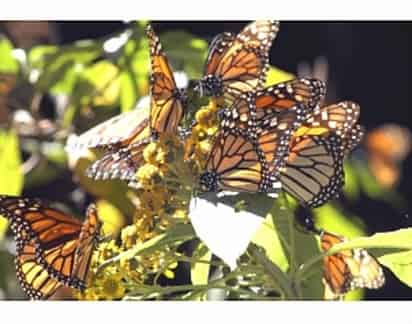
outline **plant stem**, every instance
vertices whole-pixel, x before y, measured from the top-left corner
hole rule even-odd
[[[251,255],[255,258],[258,263],[261,264],[266,272],[272,280],[275,285],[278,286],[280,291],[285,298],[291,300],[296,299],[297,297],[293,290],[289,279],[286,274],[281,271],[279,267],[278,267],[267,258],[265,254],[263,254],[253,243],[249,247],[249,251]]]

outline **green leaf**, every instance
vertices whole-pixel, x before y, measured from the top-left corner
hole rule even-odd
[[[361,248],[370,249],[368,248],[379,249],[389,249],[408,250],[412,250],[412,228],[407,228],[389,232],[377,233],[369,237],[362,237],[356,238],[344,243],[337,244],[331,248],[328,252],[328,254],[333,254],[339,251],[347,249]]]
[[[198,262],[194,262],[191,266],[191,280],[193,285],[207,285],[209,276],[210,264],[208,263]],[[212,257],[212,253],[201,241],[194,252],[192,257],[196,257],[196,260],[198,260],[206,262],[210,262]]]
[[[137,101],[138,96],[137,81],[132,73],[127,71],[122,71],[120,78],[120,86],[121,84],[120,93],[120,99],[121,111],[124,112],[132,110],[135,106]]]
[[[19,69],[19,65],[18,62],[13,56],[12,52],[13,48],[12,44],[7,38],[1,37],[0,40],[0,72],[3,73],[13,73],[13,74],[17,73]]]
[[[138,98],[148,94],[149,90],[149,77],[150,63],[148,43],[146,37],[143,37],[144,33],[142,29],[134,32],[134,37],[129,40],[124,47],[123,55],[119,58],[119,65],[122,70],[121,79],[121,87],[122,87],[120,95],[121,105],[122,112],[128,111],[135,107]]]
[[[126,251],[119,254],[115,257],[106,261],[99,267],[98,271],[100,271],[109,265],[119,261],[124,258],[128,259],[137,256],[137,255],[153,253],[155,251],[162,248],[162,247],[187,241],[196,237],[194,230],[191,224],[178,224],[166,232],[153,238]]]
[[[289,261],[289,271],[292,276],[300,265],[312,258],[320,254],[319,246],[314,235],[309,233],[304,233],[298,230],[298,228],[295,224],[295,221],[293,209],[296,205],[290,205],[289,201],[289,197],[285,196],[279,198],[275,203],[271,212],[273,213],[273,220],[278,231],[278,234],[283,247]],[[299,293],[303,299],[321,299],[323,296],[323,291],[321,267],[319,264],[309,276],[305,277],[298,288]]]
[[[96,202],[96,204],[98,211],[99,218],[103,223],[102,229],[104,234],[109,236],[115,237],[119,234],[121,230],[125,225],[126,221],[124,216],[120,210],[115,206],[106,200],[101,199]]]
[[[273,223],[271,214],[268,214],[266,218],[252,239],[252,242],[264,248],[268,257],[273,263],[277,264],[280,269],[284,272],[286,272],[289,266],[289,264],[281,243],[276,229]]]
[[[22,164],[19,146],[18,138],[13,130],[8,131],[0,130],[0,173],[1,177],[0,186],[0,193],[5,194],[16,195],[21,193],[23,186],[23,182],[24,180],[21,165]]]
[[[205,40],[197,38],[190,33],[182,31],[172,31],[170,32],[166,32],[161,34],[160,38],[166,53],[171,62],[174,71],[184,71],[188,74],[189,78],[196,79],[200,79],[207,53],[208,45]]]
[[[50,161],[63,166],[66,166],[67,162],[67,155],[64,149],[64,145],[62,143],[54,142],[43,142],[41,146],[41,151],[47,158]]]
[[[99,62],[91,66],[84,70],[82,77],[93,85],[96,93],[92,94],[93,98],[93,104],[97,106],[110,106],[116,104],[119,97],[120,91],[120,72],[117,66],[108,61],[99,61]]]
[[[387,267],[395,274],[397,278],[410,287],[412,287],[412,251],[403,251],[405,252],[392,253],[384,255],[378,258],[378,261],[383,265]]]
[[[0,175],[1,179],[0,184],[0,194],[16,195],[20,195],[22,191],[24,179],[21,164],[22,164],[18,141],[18,138],[14,131],[5,131],[0,129]],[[8,223],[5,218],[0,217],[0,240],[3,239],[5,232],[6,232]]]
[[[360,194],[360,184],[357,176],[352,164],[350,162],[346,161],[345,160],[344,169],[345,179],[344,184],[343,191],[346,197],[353,201],[354,200],[358,199]]]
[[[349,215],[340,210],[333,205],[329,203],[317,208],[313,209],[313,212],[315,216],[316,225],[320,228],[342,235],[349,238],[357,237],[365,235],[364,225],[359,218]]]
[[[39,71],[40,75],[36,83],[36,87],[41,91],[45,91],[55,93],[71,93],[74,86],[81,71],[89,64],[100,55],[102,51],[100,43],[95,41],[83,41],[60,47],[47,45],[37,46],[31,49],[28,56],[30,67]]]
[[[295,78],[296,77],[292,74],[275,67],[271,66],[270,67],[267,73],[266,86],[270,86],[279,83],[291,80]]]

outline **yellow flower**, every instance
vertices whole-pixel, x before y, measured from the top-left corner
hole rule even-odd
[[[156,156],[158,152],[158,142],[150,142],[145,148],[143,152],[143,156],[146,163],[153,164],[157,163],[156,162]]]
[[[124,257],[120,259],[120,265],[122,272],[126,274],[127,278],[132,280],[137,283],[143,283],[144,279],[144,275],[143,268],[136,257]]]
[[[84,293],[76,293],[76,298],[80,300],[96,301],[99,300],[99,294],[96,288],[97,287],[92,287],[85,290]]]
[[[123,229],[121,233],[121,238],[123,245],[126,249],[129,249],[135,245],[137,240],[138,235],[136,225],[134,224],[132,225],[130,225],[124,228]]]
[[[215,101],[211,100],[208,105],[200,108],[196,113],[195,117],[197,124],[192,129],[191,134],[185,143],[185,161],[191,161],[198,168],[197,172],[204,169],[207,157],[211,149],[214,137],[219,128],[217,115],[218,109]]]
[[[215,101],[211,99],[208,105],[201,108],[196,112],[195,118],[198,124],[203,127],[207,128],[213,126],[217,121],[217,106]]]
[[[116,244],[115,240],[112,240],[108,242],[104,242],[99,245],[98,250],[100,251],[98,263],[101,263],[108,259],[109,259],[115,256],[121,252],[121,250]]]
[[[138,179],[141,186],[148,189],[152,188],[162,180],[163,174],[161,170],[157,167],[151,164],[144,164],[144,165],[140,167],[136,174],[137,178]]]
[[[101,296],[105,299],[110,300],[122,298],[125,294],[126,290],[123,283],[122,279],[122,275],[120,273],[116,273],[105,277],[100,280],[101,294]]]
[[[180,219],[186,220],[188,216],[188,212],[187,209],[177,209],[176,211],[175,209],[174,216],[175,218]]]
[[[177,262],[173,262],[168,265],[167,268],[163,273],[164,276],[169,279],[173,279],[175,278],[175,274],[174,270],[177,268],[178,264]]]

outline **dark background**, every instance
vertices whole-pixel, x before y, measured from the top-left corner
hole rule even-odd
[[[412,80],[411,65],[411,51],[412,23],[408,22],[285,22],[281,22],[280,31],[272,47],[270,60],[272,65],[295,74],[298,63],[304,61],[311,63],[319,56],[327,57],[329,65],[329,81],[335,88],[335,100],[353,100],[361,105],[361,123],[369,130],[388,122],[396,123],[412,129],[412,122],[409,116],[411,105],[411,96],[409,88]],[[396,210],[389,205],[380,201],[374,201],[364,195],[358,203],[348,207],[363,218],[370,232],[394,230],[400,227],[411,226],[407,210]],[[49,25],[53,30],[53,42],[65,43],[80,39],[100,37],[123,29],[125,24],[118,22],[54,22]],[[153,22],[154,29],[159,33],[176,29],[189,31],[209,41],[217,34],[223,31],[238,32],[246,23],[233,21],[227,22],[180,22],[168,21],[166,22]],[[383,289],[367,291],[367,299],[412,299],[412,289],[401,284],[390,272],[386,271],[387,282]],[[398,190],[408,202],[412,194],[412,189],[408,181],[412,174],[412,156],[410,155],[404,163],[403,173]]]

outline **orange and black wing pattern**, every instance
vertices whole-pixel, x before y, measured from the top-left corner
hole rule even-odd
[[[84,289],[86,285],[86,275],[92,252],[98,239],[101,225],[98,219],[95,207],[89,207],[85,221],[82,223],[75,218],[66,214],[61,211],[46,205],[41,200],[27,198],[7,196],[0,196],[0,212],[11,221],[11,226],[15,235],[17,251],[24,251],[28,249],[35,254],[37,270],[47,272],[50,278],[67,286],[79,289]]]
[[[183,116],[184,110],[184,94],[178,89],[174,78],[173,73],[167,58],[163,50],[159,39],[152,29],[151,25],[148,25],[146,31],[149,42],[151,63],[151,104],[150,123],[151,129],[155,134],[164,133],[177,134],[177,128]]]
[[[354,249],[341,251],[335,254],[323,257],[324,281],[328,290],[337,297],[344,294],[349,291],[359,288],[378,289],[385,283],[385,279],[383,270],[375,258],[369,254],[365,249]],[[332,247],[337,244],[344,242],[344,238],[329,232],[324,231],[320,233],[321,246],[322,252],[326,252]]]
[[[264,158],[254,142],[246,135],[238,131],[226,131],[220,130],[217,136],[207,161],[206,170],[200,177],[200,184],[203,191],[224,191],[247,192],[265,192],[269,193],[276,192],[279,188],[279,182],[269,174],[267,164]]]
[[[301,135],[299,133],[307,135],[320,135],[325,133],[332,132],[338,135],[342,138],[345,138],[355,126],[358,121],[360,113],[360,108],[358,104],[350,101],[345,101],[322,107],[318,106],[314,109],[312,114],[305,122],[302,126],[297,135],[297,136]]]
[[[251,127],[255,126],[263,128],[272,126],[277,123],[277,118],[280,114],[293,109],[301,109],[303,118],[308,118],[312,114],[315,107],[324,96],[326,92],[326,85],[321,81],[314,79],[309,79],[301,78],[274,85],[259,91],[255,91],[242,94],[235,100],[233,105],[223,110],[222,114],[222,126],[227,127],[229,126],[252,130]]]
[[[258,90],[263,88],[266,80],[266,73],[268,68],[269,56],[269,51],[279,29],[279,23],[273,21],[266,20],[262,21],[255,21],[249,24],[236,36],[229,33],[224,33],[217,36],[211,44],[204,72],[204,76],[200,81],[199,87],[202,94],[209,96],[220,97],[224,97],[225,104],[233,103],[234,99],[244,92]]]
[[[40,299],[50,299],[55,293],[59,289],[65,286],[62,283],[50,276],[50,275],[46,268],[37,261],[36,244],[32,241],[26,243],[17,250],[17,254],[15,260],[17,278],[25,294],[30,298],[35,300]]]
[[[289,152],[285,165],[280,174],[280,179],[283,189],[298,200],[302,204],[309,207],[317,207],[323,204],[338,195],[344,183],[343,163],[344,155],[342,147],[342,141],[339,136],[333,134],[326,136],[309,136],[293,137],[290,145]]]

